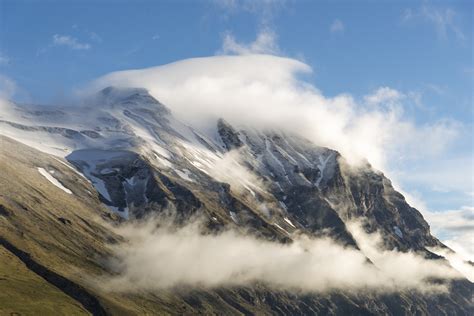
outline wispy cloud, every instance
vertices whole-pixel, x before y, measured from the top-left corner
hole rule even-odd
[[[257,34],[255,41],[248,43],[239,43],[234,37],[231,33],[225,34],[221,50],[217,53],[228,54],[236,54],[240,55],[253,54],[278,54],[280,50],[276,40],[277,36],[272,30],[266,29]]]
[[[453,237],[460,232],[474,232],[474,206],[465,206],[457,210],[450,210],[442,212],[431,213],[428,217],[432,218],[431,219],[431,223],[434,229],[443,230],[446,235]],[[474,262],[474,256],[473,259]]]
[[[427,88],[426,89],[438,95],[442,95],[446,94],[447,90],[448,90],[446,86],[442,86],[437,84],[431,83],[427,83],[423,85]]]
[[[90,40],[96,43],[102,43],[103,41],[103,39],[101,35],[100,35],[96,32],[80,25],[78,24],[74,24],[70,27],[75,31],[73,32],[77,34],[79,33],[83,35],[83,36],[87,36]]]
[[[365,102],[370,105],[379,105],[385,103],[393,104],[394,103],[399,101],[405,97],[406,96],[402,93],[396,90],[389,87],[380,87],[374,92],[370,94],[365,96],[364,99]]]
[[[433,6],[428,4],[424,4],[424,5],[417,9],[406,9],[402,16],[402,20],[406,22],[413,20],[420,19],[431,24],[435,29],[439,37],[445,39],[449,37],[447,36],[453,35],[460,40],[464,40],[465,36],[458,24],[456,18],[456,11],[451,8],[442,8]]]
[[[330,29],[331,33],[340,33],[344,32],[345,28],[345,27],[342,21],[338,19],[335,19],[330,26]]]
[[[474,184],[472,178],[474,170],[472,163],[472,156],[470,152],[466,154],[451,158],[447,158],[441,157],[434,162],[424,161],[422,164],[405,167],[403,172],[398,175],[399,178],[403,178],[405,183],[410,183],[417,186],[428,188],[434,191],[445,192],[472,192]],[[470,133],[462,128],[451,127],[459,132],[457,133]],[[434,129],[432,133],[437,133]]]
[[[428,212],[424,214],[430,224],[433,231],[436,235],[440,236],[444,243],[466,260],[474,261],[474,206],[464,206],[457,210],[451,210],[440,212]]]
[[[81,42],[77,39],[69,35],[62,35],[57,34],[53,35],[53,45],[56,46],[64,46],[74,50],[89,50],[92,46],[88,43],[83,43]]]

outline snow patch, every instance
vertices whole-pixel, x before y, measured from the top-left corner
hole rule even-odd
[[[232,219],[237,225],[238,223],[239,222],[237,217],[235,213],[231,211],[229,212]]]
[[[190,177],[191,173],[188,169],[183,169],[183,171],[176,169],[177,170],[173,170],[178,174],[178,176],[187,181],[192,182],[196,182]]]
[[[169,169],[173,168],[173,164],[165,158],[163,158],[159,155],[155,153],[154,152],[155,159],[158,161],[159,165],[165,167]]]
[[[86,177],[80,172],[75,168],[67,163],[58,158],[54,157],[53,157],[55,160],[59,162],[65,166],[70,169],[78,175],[80,176],[90,183],[89,179]]]
[[[317,166],[320,171],[320,176],[317,180],[316,182],[316,186],[319,188],[320,183],[322,180],[324,176],[324,171],[330,158],[331,158],[333,154],[331,152],[324,160],[322,156],[319,156],[319,163]]]
[[[399,227],[398,226],[394,226],[393,228],[395,233],[398,237],[403,238],[403,234]]]
[[[284,217],[284,220],[290,225],[295,228],[297,227],[286,217]]]
[[[283,228],[278,224],[275,223],[274,225],[278,228],[284,232],[289,235],[289,233]]]
[[[72,191],[65,187],[55,178],[43,168],[38,167],[37,170],[38,168],[39,173],[45,177],[51,183],[65,192],[69,194],[72,194]]]
[[[100,174],[103,175],[110,175],[116,173],[118,170],[115,168],[105,168],[101,170],[100,169]]]
[[[286,173],[285,168],[282,162],[276,157],[272,151],[271,146],[272,145],[270,141],[267,139],[265,139],[265,148],[269,158],[275,163],[273,164],[269,164],[272,165],[275,167],[277,166],[281,171],[282,175]]]

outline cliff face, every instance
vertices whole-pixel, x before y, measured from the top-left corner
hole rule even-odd
[[[318,146],[302,138],[277,131],[234,127],[220,119],[210,133],[202,133],[177,121],[166,107],[140,89],[124,90],[109,88],[101,92],[96,101],[100,104],[81,118],[83,110],[72,113],[63,109],[46,113],[16,107],[16,115],[2,117],[0,133],[39,148],[42,152],[1,135],[0,159],[0,236],[3,247],[24,264],[32,275],[36,275],[82,306],[82,311],[97,314],[190,313],[269,314],[469,314],[473,312],[471,300],[473,284],[466,280],[452,281],[449,293],[429,295],[409,291],[387,294],[365,291],[359,294],[334,291],[323,294],[292,293],[259,284],[250,287],[196,288],[127,294],[104,292],[89,282],[91,276],[114,274],[105,263],[112,255],[110,245],[126,242],[109,227],[127,221],[144,221],[151,215],[172,211],[181,223],[196,215],[205,219],[209,234],[229,227],[261,238],[289,244],[297,234],[315,237],[328,236],[349,248],[360,249],[347,224],[354,220],[363,220],[365,232],[380,232],[386,250],[412,251],[432,260],[444,260],[429,251],[427,247],[445,247],[430,233],[428,225],[419,212],[408,204],[402,195],[394,190],[389,179],[368,165],[352,168],[336,151]],[[39,169],[45,170],[50,176],[39,173]],[[44,152],[60,154],[64,159]],[[34,143],[39,136],[42,143]]]

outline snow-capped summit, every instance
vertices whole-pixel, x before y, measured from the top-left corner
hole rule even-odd
[[[128,88],[124,87],[120,88],[111,86],[103,89],[91,97],[88,101],[90,105],[94,105],[100,107],[108,106],[125,108],[130,107],[140,107],[159,108],[165,114],[169,114],[169,110],[157,100],[151,96],[147,90],[142,88]]]
[[[139,221],[151,215],[172,212],[182,221],[198,213],[211,232],[229,227],[270,240],[288,243],[301,234],[314,238],[329,238],[349,249],[364,252],[350,227],[353,220],[363,220],[366,232],[380,231],[385,251],[408,251],[426,258],[441,258],[429,250],[444,245],[431,235],[428,224],[417,210],[411,207],[385,176],[368,165],[353,169],[337,151],[317,145],[306,139],[280,131],[233,126],[220,118],[204,131],[179,121],[168,108],[143,89],[109,87],[100,91],[81,106],[64,107],[5,104],[0,109],[0,137],[9,147],[3,149],[3,156],[15,157],[15,164],[21,166],[22,174],[34,180],[23,192],[16,192],[5,199],[0,193],[0,202],[17,207],[60,200],[62,209],[72,209],[66,217],[63,210],[57,221],[79,236],[91,233],[82,208],[80,220],[74,210],[85,204],[91,218],[97,215],[111,219]],[[460,280],[457,288],[449,294],[450,304],[437,306],[437,298],[411,298],[403,293],[382,299],[365,296],[353,298],[358,305],[370,301],[365,313],[392,310],[393,301],[401,301],[405,312],[417,304],[430,307],[434,314],[447,314],[453,310],[464,312],[469,308],[457,303],[466,300],[470,284]],[[295,310],[303,315],[306,310],[298,305],[301,300],[292,297]],[[51,219],[48,206],[43,217]],[[29,146],[13,146],[16,140]],[[6,211],[0,208],[0,220]],[[79,252],[89,247],[81,244]],[[6,168],[10,175],[14,168]],[[84,238],[79,241],[84,244],[88,239]],[[284,294],[271,292],[277,297]],[[338,301],[348,301],[346,296]],[[285,303],[291,299],[279,299]],[[233,297],[240,297],[237,291]]]
[[[145,89],[108,87],[98,92],[83,105],[74,107],[51,107],[41,110],[36,107],[11,104],[11,110],[1,112],[1,133],[38,149],[65,158],[75,165],[95,186],[104,204],[124,217],[141,217],[147,208],[154,209],[154,187],[160,186],[153,174],[157,171],[176,182],[197,196],[199,191],[209,197],[214,192],[231,194],[255,211],[247,214],[235,210],[230,221],[244,223],[244,218],[260,217],[288,235],[296,226],[316,231],[330,228],[332,232],[347,243],[354,243],[344,226],[344,221],[358,215],[373,216],[373,225],[379,225],[382,220],[394,245],[404,248],[403,243],[411,238],[418,248],[425,242],[432,244],[427,225],[417,211],[403,213],[407,206],[403,198],[394,193],[397,202],[383,202],[388,193],[394,191],[388,180],[368,167],[366,173],[350,174],[337,152],[314,144],[300,137],[273,130],[239,129],[220,119],[215,122],[214,133],[200,131],[177,120],[168,108],[153,97]],[[378,194],[384,207],[383,213],[373,200]],[[409,223],[418,222],[422,230],[408,230]],[[365,186],[368,180],[371,187],[366,190],[359,189],[362,174]],[[218,203],[224,203],[224,208],[228,208],[229,198],[220,197]],[[389,204],[399,205],[388,215]],[[226,183],[229,187],[221,187],[219,183]],[[285,219],[292,218],[291,225]],[[348,193],[350,197],[340,198]],[[393,227],[399,227],[395,234]],[[399,230],[404,237],[400,238]]]

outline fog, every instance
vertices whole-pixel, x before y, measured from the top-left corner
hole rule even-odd
[[[378,234],[367,235],[357,223],[349,224],[350,229],[362,251],[343,246],[328,238],[320,238],[316,239],[305,236],[293,236],[294,243],[284,244],[263,240],[230,229],[216,235],[201,233],[202,222],[198,220],[178,228],[161,220],[158,226],[156,220],[150,220],[143,224],[129,223],[116,229],[118,233],[126,237],[129,242],[113,247],[117,259],[110,262],[110,267],[119,272],[116,276],[99,280],[100,287],[110,291],[127,291],[169,289],[180,287],[189,287],[212,288],[222,286],[249,286],[258,282],[278,290],[289,290],[307,292],[322,292],[334,290],[391,292],[405,290],[415,290],[426,293],[447,291],[446,285],[431,283],[433,278],[449,279],[461,277],[446,262],[440,261],[426,260],[417,254],[383,250],[379,246],[380,238]]]

